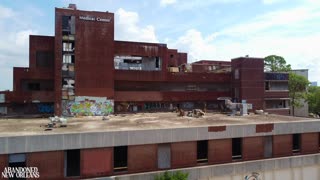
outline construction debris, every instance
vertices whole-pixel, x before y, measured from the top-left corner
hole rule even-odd
[[[57,116],[53,117],[49,117],[50,121],[47,125],[46,127],[49,128],[54,128],[63,127],[67,127],[67,119],[63,117],[60,117]]]

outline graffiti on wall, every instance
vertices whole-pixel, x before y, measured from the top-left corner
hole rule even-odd
[[[53,104],[38,104],[37,106],[39,114],[40,113],[54,113],[54,108]]]
[[[104,97],[97,97],[81,96],[77,96],[74,101],[70,101],[67,103],[65,103],[65,109],[64,113],[66,113],[69,115],[73,116],[77,115],[84,116],[101,116],[109,114],[112,114],[114,111],[114,101],[106,98]]]

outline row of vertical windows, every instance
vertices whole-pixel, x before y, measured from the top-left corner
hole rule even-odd
[[[69,177],[73,177],[80,176],[80,149],[73,150],[65,150],[65,176]],[[113,148],[113,164],[114,172],[128,171],[128,146],[119,146]],[[157,164],[159,169],[171,169],[171,144],[158,144],[157,154],[158,158]],[[197,163],[200,164],[207,163],[209,150],[208,140],[203,140],[201,141],[197,141]],[[232,158],[234,161],[241,160],[243,156],[242,154],[243,142],[242,138],[232,138]],[[22,153],[23,154],[9,154],[9,167],[26,167],[26,154]],[[273,136],[264,136],[264,158],[272,158],[273,140]],[[300,153],[301,147],[301,134],[292,134],[292,150],[293,154]],[[320,147],[320,139],[319,141],[319,149]]]

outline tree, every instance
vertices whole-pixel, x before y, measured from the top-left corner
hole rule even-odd
[[[320,87],[314,86],[310,86],[308,89],[308,98],[309,112],[316,114],[320,114]]]
[[[291,70],[291,66],[290,64],[286,64],[286,62],[284,58],[280,56],[275,55],[271,55],[264,58],[264,67],[265,71],[274,72],[289,72]]]
[[[170,173],[166,171],[165,173],[155,176],[155,180],[187,180],[189,175],[188,173],[184,173],[180,171],[174,172],[175,173]]]
[[[296,74],[291,72],[290,74],[289,72],[289,93],[290,101],[292,108],[292,114],[294,117],[294,108],[297,107],[299,107],[298,108],[302,106],[301,100],[307,100],[307,88],[309,84],[309,82],[307,78],[303,76],[299,75]]]

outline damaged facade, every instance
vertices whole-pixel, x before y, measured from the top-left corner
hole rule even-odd
[[[29,67],[23,68],[14,68],[13,92],[6,91],[0,92],[1,97],[0,104],[0,114],[51,114],[68,116],[77,115],[101,115],[116,112],[158,111],[168,111],[177,106],[188,109],[198,108],[202,109],[205,105],[208,110],[219,110],[220,102],[216,99],[220,97],[230,97],[239,102],[243,100],[254,105],[252,110],[261,109],[273,113],[289,115],[288,100],[288,74],[264,73],[262,58],[252,58],[246,57],[236,58],[229,61],[212,61],[204,60],[187,64],[187,53],[182,53],[175,49],[169,49],[166,44],[119,41],[114,40],[114,14],[109,12],[82,11],[71,8],[55,8],[55,37],[30,35]]]

